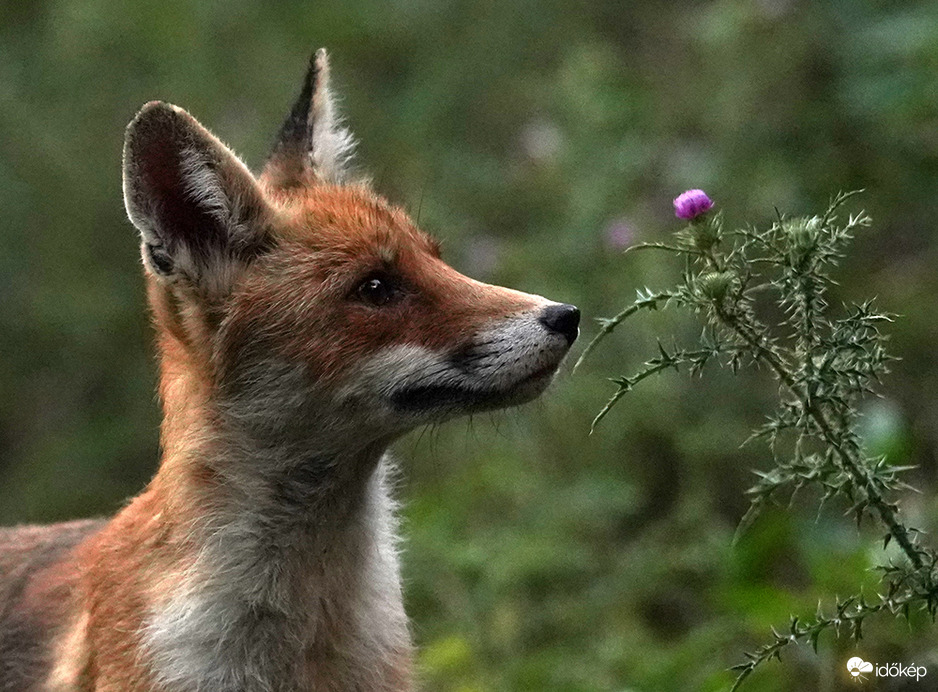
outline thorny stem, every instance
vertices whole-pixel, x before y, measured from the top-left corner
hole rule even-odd
[[[805,373],[805,381],[811,381],[813,374],[814,367],[813,354],[817,339],[816,332],[812,318],[813,303],[818,300],[811,279],[807,277],[799,278],[801,302],[801,335],[801,348],[803,355],[803,365]],[[809,391],[808,398],[812,398]]]
[[[640,299],[611,318],[601,320],[601,329],[580,355],[573,368],[574,372],[579,368],[585,359],[599,343],[621,323],[633,314],[642,309],[656,309],[658,303],[667,301],[676,297],[676,293],[667,291],[640,296]]]
[[[867,616],[886,611],[895,613],[919,601],[922,597],[920,593],[911,592],[902,597],[871,604],[851,598],[837,605],[837,614],[832,617],[825,617],[819,609],[815,621],[809,624],[801,624],[798,618],[792,618],[789,628],[788,634],[782,634],[773,629],[775,641],[762,647],[757,652],[746,654],[750,660],[733,667],[732,670],[739,671],[739,675],[731,688],[730,692],[735,692],[761,661],[780,656],[782,650],[790,644],[807,638],[817,650],[817,639],[823,631],[832,627],[838,632],[843,626],[847,626],[854,632],[858,632]]]
[[[857,461],[844,451],[825,415],[807,395],[799,390],[793,377],[778,354],[761,338],[752,326],[740,321],[717,305],[715,312],[725,326],[729,328],[750,347],[759,358],[770,366],[793,396],[797,398],[805,412],[809,414],[845,469],[849,472],[856,482],[864,487],[871,502],[889,531],[916,569],[920,569],[923,565],[920,553],[913,545],[905,526],[897,520],[894,508],[882,498],[878,490],[870,481],[869,477],[862,471]]]
[[[670,368],[679,369],[680,364],[689,363],[695,363],[698,368],[714,354],[714,350],[680,351],[668,354],[659,342],[660,356],[646,363],[646,368],[632,377],[624,377],[612,380],[619,386],[617,390],[592,421],[590,435],[594,433],[597,426],[623,396],[630,391],[640,382],[657,373]]]

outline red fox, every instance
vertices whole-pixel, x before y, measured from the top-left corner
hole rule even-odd
[[[402,604],[394,505],[389,488],[388,444],[419,425],[529,401],[545,390],[578,334],[578,308],[469,279],[442,262],[438,245],[405,215],[349,172],[353,138],[338,118],[330,90],[328,56],[320,49],[311,60],[305,82],[259,177],[185,110],[158,101],[146,104],[126,129],[122,185],[128,217],[138,230],[160,359],[162,463],[148,487],[111,519],[0,531],[0,691],[188,692],[398,691],[412,689],[411,638]]]

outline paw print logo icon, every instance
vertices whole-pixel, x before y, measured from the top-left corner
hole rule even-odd
[[[848,660],[846,665],[847,669],[851,676],[858,677],[864,673],[873,673],[873,664],[865,661],[859,657],[853,657]]]

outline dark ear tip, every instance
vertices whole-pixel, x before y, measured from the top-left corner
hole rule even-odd
[[[156,100],[148,102],[141,107],[132,120],[130,125],[151,119],[163,115],[168,115],[179,109],[171,104],[161,101]]]
[[[128,125],[126,131],[126,137],[128,141],[141,131],[157,129],[185,119],[188,115],[183,109],[168,103],[160,101],[150,101],[141,108]]]
[[[308,67],[305,79],[304,87],[309,90],[309,94],[305,94],[307,99],[307,107],[308,105],[308,99],[311,98],[316,89],[317,83],[322,73],[329,68],[329,58],[327,50],[323,47],[320,47],[311,54],[308,63]]]
[[[151,100],[142,106],[138,113],[141,114],[160,109],[171,109],[173,108],[172,104],[158,100]]]

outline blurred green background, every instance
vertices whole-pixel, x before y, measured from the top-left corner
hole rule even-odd
[[[726,0],[678,3],[416,0],[330,3],[65,0],[0,3],[0,523],[36,522],[113,512],[151,477],[157,460],[156,374],[135,233],[124,217],[119,178],[123,129],[141,103],[156,98],[180,103],[258,168],[297,89],[311,49],[328,46],[349,124],[361,139],[359,160],[379,190],[410,209],[443,242],[445,257],[466,274],[580,305],[585,315],[583,343],[596,332],[592,318],[612,314],[642,286],[666,287],[681,268],[657,254],[620,255],[630,242],[665,239],[677,226],[670,199],[688,187],[704,187],[733,223],[770,221],[775,212],[814,213],[839,189],[867,188],[860,201],[877,223],[858,240],[840,275],[840,301],[878,296],[880,308],[899,314],[891,349],[902,358],[864,419],[868,442],[895,463],[919,465],[911,480],[925,492],[902,498],[910,524],[936,529],[938,278],[938,3],[889,0]],[[573,376],[566,370],[547,397],[520,410],[416,433],[397,446],[404,470],[406,592],[425,689],[458,692],[526,690],[724,690],[743,650],[764,643],[769,628],[859,588],[874,594],[881,534],[874,526],[858,532],[836,504],[817,514],[814,496],[765,514],[737,546],[730,545],[753,469],[770,464],[765,448],[739,445],[770,407],[775,385],[767,374],[708,371],[701,380],[669,373],[642,384],[588,437],[589,421],[612,391],[606,377],[629,373],[653,353],[656,334],[693,343],[699,328],[681,315],[655,314],[631,322]],[[880,618],[869,624],[862,644],[822,637],[819,653],[795,647],[752,677],[748,690],[853,690],[844,668],[848,657],[929,665],[928,685],[868,681],[862,689],[938,689],[938,629]]]

